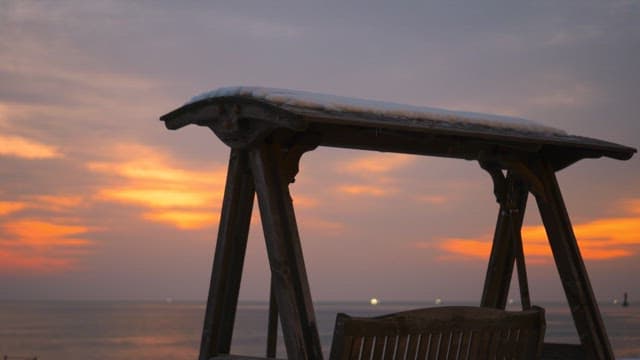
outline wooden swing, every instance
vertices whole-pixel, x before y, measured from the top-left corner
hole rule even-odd
[[[569,358],[614,359],[611,348],[558,184],[555,173],[581,159],[607,157],[627,161],[636,149],[600,140],[571,135],[559,130],[523,120],[497,116],[458,112],[279,89],[237,87],[220,89],[198,96],[185,105],[161,117],[168,129],[176,129],[192,124],[208,127],[231,149],[226,184],[204,324],[199,359],[251,359],[247,357],[229,355],[254,194],[257,195],[272,276],[272,292],[267,357],[275,356],[276,317],[280,317],[288,359],[323,359],[293,206],[288,187],[298,172],[298,163],[304,153],[322,146],[445,157],[477,161],[492,177],[495,195],[500,207],[480,307],[504,310],[515,262],[517,267],[523,305],[530,306],[520,231],[529,192],[535,197],[580,340],[580,346],[543,344],[542,358]]]

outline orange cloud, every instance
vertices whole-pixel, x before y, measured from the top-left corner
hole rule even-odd
[[[219,204],[222,199],[222,193],[208,193],[200,189],[191,189],[187,187],[181,187],[177,189],[164,189],[160,188],[154,189],[149,189],[132,185],[128,185],[131,187],[112,188],[102,189],[98,192],[99,199],[109,200],[140,205],[151,208],[159,207],[166,208],[201,208],[213,204]]]
[[[39,195],[35,196],[30,196],[26,197],[21,201],[0,201],[0,215],[6,215],[26,209],[30,208],[43,209],[48,211],[59,212],[82,205],[84,201],[83,197],[79,196],[69,196],[47,195]]]
[[[92,242],[84,238],[85,234],[91,230],[87,227],[63,222],[54,222],[35,219],[22,219],[17,221],[6,222],[0,226],[3,235],[0,235],[0,272],[30,271],[37,272],[53,272],[73,269],[79,257],[85,254],[92,247]]]
[[[59,224],[37,220],[19,220],[3,224],[4,231],[18,240],[19,244],[34,247],[52,247],[67,246],[72,247],[89,245],[90,241],[83,239],[75,238],[76,235],[80,235],[89,231],[89,228],[79,225],[73,225]]]
[[[477,257],[487,259],[491,248],[491,242],[482,238],[476,239],[454,238],[447,238],[439,245],[440,249],[450,254],[455,254],[464,257]],[[427,244],[422,243],[417,246],[421,248],[427,247]]]
[[[355,184],[351,185],[342,185],[337,187],[337,190],[343,194],[361,196],[368,196],[381,197],[391,195],[397,191],[393,188],[385,187],[373,185],[360,185]]]
[[[1,201],[0,202],[0,216],[8,215],[8,214],[19,211],[27,207],[27,204],[23,202]]]
[[[624,210],[632,214],[640,215],[640,199],[631,199],[623,202],[623,210]]]
[[[57,148],[22,137],[18,136],[14,136],[0,135],[0,155],[17,157],[25,159],[45,159],[62,157],[62,155]]]
[[[448,201],[447,197],[442,195],[424,195],[416,197],[418,202],[426,203],[434,205],[441,205],[447,203]]]
[[[349,173],[357,173],[355,174],[370,173],[381,174],[390,172],[413,162],[416,157],[404,154],[382,153],[380,154],[369,154],[339,165],[339,170]]]
[[[576,236],[589,246],[601,246],[600,244],[604,242],[604,246],[611,246],[640,245],[640,217],[632,217],[628,218],[615,218],[601,219],[578,225],[575,228]]]
[[[318,206],[320,202],[317,198],[309,196],[296,194],[292,197],[292,199],[296,208],[300,209],[301,208],[313,208]]]
[[[589,260],[607,260],[636,255],[640,250],[640,217],[623,217],[621,218],[607,218],[599,219],[574,225],[574,230],[583,258]],[[490,233],[476,238],[448,238],[440,240],[436,246],[450,257],[455,256],[463,258],[477,258],[487,260],[490,252],[492,237]],[[547,263],[551,261],[552,257],[545,230],[541,224],[536,226],[523,226],[522,233],[524,251],[529,263]],[[416,243],[417,248],[425,247],[427,243]]]
[[[359,157],[355,159],[344,162],[338,166],[337,171],[343,173],[353,175],[358,178],[357,183],[350,183],[336,186],[334,189],[342,195],[383,197],[397,193],[397,188],[393,186],[395,179],[387,175],[393,171],[406,166],[413,162],[416,157],[404,154],[382,153],[374,153]]]
[[[24,254],[17,252],[4,250],[0,249],[0,273],[7,273],[28,271],[37,273],[56,272],[69,270],[73,268],[73,263],[70,259],[58,258],[50,258],[45,256]]]
[[[327,220],[320,218],[314,217],[310,217],[306,216],[303,220],[300,221],[300,227],[304,230],[308,230],[325,235],[339,235],[344,232],[345,226],[343,223],[334,221]]]
[[[68,220],[45,220],[30,218],[19,218],[25,214],[18,214],[17,219],[5,218],[0,224],[0,273],[31,272],[46,273],[72,270],[80,258],[90,250],[93,244],[84,235],[92,229]],[[38,195],[36,196],[26,196],[22,201],[0,201],[0,215],[9,215],[25,209],[35,209],[42,210],[52,213],[59,213],[78,206],[83,202],[83,198],[78,196]]]
[[[59,195],[39,195],[31,197],[31,202],[29,206],[32,207],[40,208],[56,212],[65,210],[70,208],[74,208],[82,205],[86,200],[81,196]]]
[[[212,170],[190,170],[183,166],[176,166],[173,160],[154,149],[139,145],[118,145],[113,151],[117,158],[108,162],[93,162],[86,165],[91,171],[103,173],[114,178],[113,185],[99,189],[96,194],[96,198],[105,201],[111,201],[138,206],[147,209],[140,215],[143,219],[172,225],[182,229],[196,229],[214,225],[218,220],[219,207],[222,202],[227,168],[221,166]]]
[[[150,212],[143,214],[143,218],[148,220],[170,224],[182,229],[188,230],[206,227],[218,222],[220,216],[218,212],[209,211],[205,212],[174,210],[172,211],[166,211]]]

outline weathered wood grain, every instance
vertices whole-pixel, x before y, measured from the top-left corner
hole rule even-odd
[[[337,315],[331,354],[331,360],[353,359],[358,360],[385,359],[425,359],[434,360],[491,359],[539,359],[545,330],[544,310],[538,307],[533,307],[529,310],[518,312],[512,312],[496,309],[477,307],[438,307],[402,312],[373,318],[353,317],[343,314]],[[384,339],[387,345],[384,357],[375,355],[383,352],[375,350],[379,339]]]
[[[498,129],[480,124],[465,124],[457,125],[435,119],[387,116],[373,112],[358,112],[332,111],[328,109],[314,109],[288,104],[278,104],[263,100],[240,96],[230,96],[203,100],[185,105],[161,117],[168,129],[176,129],[189,124],[196,124],[210,127],[219,133],[219,137],[230,146],[237,147],[248,146],[265,135],[256,132],[257,128],[267,132],[275,128],[284,128],[300,131],[310,128],[322,131],[324,140],[320,145],[388,151],[397,146],[400,152],[408,152],[402,143],[414,136],[427,139],[432,135],[445,136],[452,148],[456,147],[459,141],[466,143],[465,147],[470,147],[474,144],[486,144],[484,148],[501,147],[513,150],[526,148],[551,159],[556,170],[563,168],[583,158],[594,158],[606,156],[618,159],[628,159],[635,153],[635,149],[596,139],[570,135],[530,133],[502,128]],[[237,119],[252,119],[253,126],[245,127],[232,121],[227,125],[230,112]],[[427,151],[430,147],[428,140],[419,147],[414,147],[415,151]],[[367,130],[380,136],[361,136]],[[446,147],[436,146],[437,151],[446,153]],[[472,159],[477,159],[480,154],[476,152]],[[460,152],[456,157],[467,158]]]
[[[536,196],[537,203],[562,283],[582,346],[588,359],[608,360],[614,358],[610,343],[600,313],[577,242],[555,174],[550,164],[543,159],[534,164],[536,172],[539,176],[547,192],[543,195]]]
[[[201,342],[199,360],[206,360],[215,354],[229,353],[234,324],[239,290],[254,196],[254,183],[250,172],[247,152],[242,150],[231,150],[227,178],[215,252]]]
[[[503,194],[496,194],[500,207],[493,240],[481,301],[481,306],[502,309],[506,306],[513,270],[517,247],[515,246],[520,237],[514,239],[514,234],[520,234],[526,206],[528,191],[522,182],[518,181],[514,174],[508,172],[504,186],[495,186],[496,189],[502,188]],[[494,182],[499,181],[494,178]]]
[[[289,359],[312,360],[322,359],[322,353],[308,281],[292,202],[282,158],[282,150],[278,144],[263,144],[250,151],[250,161],[256,189],[276,298],[282,325],[285,345]]]

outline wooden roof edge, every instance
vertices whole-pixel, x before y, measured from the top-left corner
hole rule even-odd
[[[301,131],[310,123],[317,123],[349,127],[387,128],[416,133],[447,133],[451,135],[488,140],[497,144],[508,143],[539,144],[546,148],[553,148],[557,151],[571,152],[574,159],[571,163],[586,158],[608,157],[619,160],[628,160],[638,151],[634,148],[604,140],[574,135],[529,133],[504,129],[486,128],[481,125],[458,128],[449,124],[440,124],[436,122],[433,127],[419,126],[413,124],[412,119],[397,119],[377,114],[352,114],[344,112],[336,113],[309,110],[305,109],[299,111],[295,107],[279,106],[257,99],[248,98],[244,96],[222,96],[224,97],[207,98],[184,105],[160,117],[168,129],[175,130],[190,124],[210,126],[221,119],[235,116],[258,119],[271,123],[275,126]]]

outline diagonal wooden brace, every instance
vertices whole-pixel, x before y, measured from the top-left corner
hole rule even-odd
[[[208,360],[216,354],[229,354],[244,259],[254,196],[254,182],[250,172],[247,152],[243,150],[231,150],[226,185],[210,284],[199,356],[199,360]]]
[[[510,171],[504,176],[500,167],[490,163],[481,163],[482,167],[490,174],[493,180],[496,199],[500,206],[494,237],[481,300],[481,306],[504,309],[506,306],[515,260],[518,259],[518,275],[523,306],[529,306],[528,285],[520,232],[524,216],[528,194],[527,188],[523,182],[519,180],[519,177]]]
[[[274,291],[282,326],[288,359],[313,360],[322,359],[322,353],[312,301],[293,206],[288,188],[289,180],[283,158],[283,148],[277,143],[262,143],[261,145],[250,150],[250,160],[256,188],[271,271]]]
[[[543,221],[549,242],[577,330],[583,348],[589,359],[614,359],[611,347],[587,273],[561,192],[553,169],[550,163],[540,159],[535,165],[535,171],[540,177],[546,192],[543,197],[536,195],[537,204]]]

